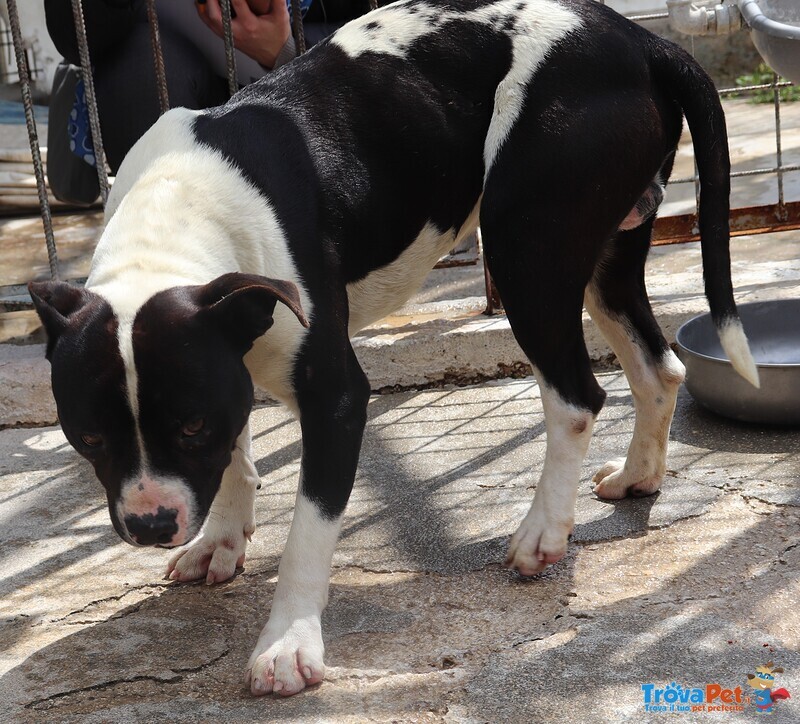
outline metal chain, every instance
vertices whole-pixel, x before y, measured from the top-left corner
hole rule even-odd
[[[158,18],[155,6],[155,0],[146,0],[148,23],[150,31],[157,85],[161,112],[162,114],[169,110],[169,99],[166,75],[163,54],[159,30]]]
[[[229,92],[232,97],[238,90],[237,69],[236,64],[234,40],[233,39],[231,9],[230,0],[220,0],[220,6],[221,10],[227,69]]]
[[[304,54],[307,50],[304,32],[301,4],[300,0],[291,0],[292,30],[296,48],[296,53],[298,56]]]
[[[20,82],[22,98],[30,146],[40,205],[40,209],[44,230],[51,280],[59,280],[58,261],[53,229],[52,219],[48,197],[33,108],[33,104],[30,87],[30,76],[27,59],[23,44],[16,0],[8,0],[7,4],[9,21]]]
[[[82,4],[81,0],[71,0],[82,73],[88,110],[96,166],[103,205],[107,202],[109,190],[109,184],[106,166],[106,158],[102,138],[90,60]]]

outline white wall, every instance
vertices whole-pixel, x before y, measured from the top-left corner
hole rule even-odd
[[[606,0],[605,4],[625,15],[642,14],[659,13],[666,12],[666,0]]]
[[[54,71],[61,57],[52,42],[46,29],[44,7],[42,0],[17,0],[17,5],[23,42],[26,48],[31,50],[36,59],[36,64],[43,72],[39,77],[35,85],[38,89],[49,92],[52,85]],[[6,0],[0,0],[0,15],[8,26],[8,10]],[[16,70],[16,61],[12,58],[9,64],[9,70]]]

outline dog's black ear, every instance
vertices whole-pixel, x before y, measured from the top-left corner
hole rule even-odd
[[[264,334],[272,325],[275,305],[279,301],[286,305],[296,316],[304,327],[310,327],[302,307],[297,287],[291,282],[242,273],[228,273],[199,288],[198,300],[204,314],[215,322],[235,344],[246,352],[257,338]]]
[[[46,356],[50,359],[53,348],[58,339],[69,324],[70,318],[86,306],[92,299],[93,295],[84,289],[64,282],[45,281],[28,283],[28,289],[39,317],[42,322],[48,337]]]

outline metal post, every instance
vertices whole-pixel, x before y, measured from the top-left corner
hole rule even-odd
[[[785,209],[783,176],[784,174],[782,152],[781,117],[781,106],[780,91],[777,86],[778,80],[777,74],[773,74],[773,94],[775,113],[776,143],[777,178],[779,214],[781,214],[781,218],[785,218]]]
[[[479,227],[477,231],[479,249],[480,249],[483,262],[485,289],[487,304],[484,314],[491,316],[503,312],[503,305],[498,292],[491,277],[483,250],[482,237]]]

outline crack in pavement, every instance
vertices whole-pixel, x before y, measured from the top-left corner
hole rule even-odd
[[[162,592],[171,586],[163,584],[147,583],[132,587],[117,595],[113,595],[91,601],[80,608],[70,612],[58,618],[52,618],[37,622],[34,626],[40,626],[46,624],[63,622],[71,616],[84,612],[91,607],[113,601],[119,601],[131,593],[146,589],[161,589]],[[144,602],[143,600],[132,610],[115,614],[104,620],[109,620],[113,618],[120,618],[139,609]],[[76,622],[67,622],[73,626]]]
[[[140,681],[151,681],[159,683],[176,683],[184,678],[182,674],[198,672],[215,664],[229,654],[230,649],[226,649],[220,654],[208,661],[193,667],[178,667],[170,670],[174,676],[141,675],[132,677],[116,679],[88,686],[57,693],[28,703],[24,705],[24,709],[40,709],[42,704],[48,704],[72,696],[81,694],[90,691],[100,691],[121,684],[132,683]]]
[[[800,540],[787,546],[774,560],[770,561],[768,568],[771,570],[776,566],[780,564],[785,565],[788,563],[785,559],[785,555],[796,548],[800,547]]]
[[[635,604],[636,607],[644,608],[658,606],[680,606],[690,602],[703,603],[708,602],[722,598],[721,594],[715,593],[710,593],[705,596],[693,596],[687,597],[656,600],[643,599]],[[735,593],[730,595],[736,595]]]
[[[75,695],[81,694],[86,692],[102,690],[119,684],[130,683],[141,681],[151,681],[163,683],[174,683],[181,680],[183,677],[176,673],[171,677],[161,677],[149,675],[144,675],[113,680],[54,694],[44,698],[35,700],[24,705],[24,709],[41,709],[43,704],[48,704]]]
[[[525,644],[538,641],[542,641],[569,630],[574,630],[574,627],[568,627],[563,629],[559,629],[556,631],[552,631],[544,635],[541,635],[521,638],[511,644],[511,649],[516,648]],[[490,654],[501,654],[505,652],[504,648],[496,650],[492,649],[489,650]]]
[[[753,507],[753,502],[757,501],[763,505],[770,506],[773,508],[796,508],[800,506],[797,502],[777,502],[773,500],[768,500],[756,494],[741,492],[740,496],[751,508],[755,513],[762,515],[770,515],[774,513],[774,510],[760,511]]]

